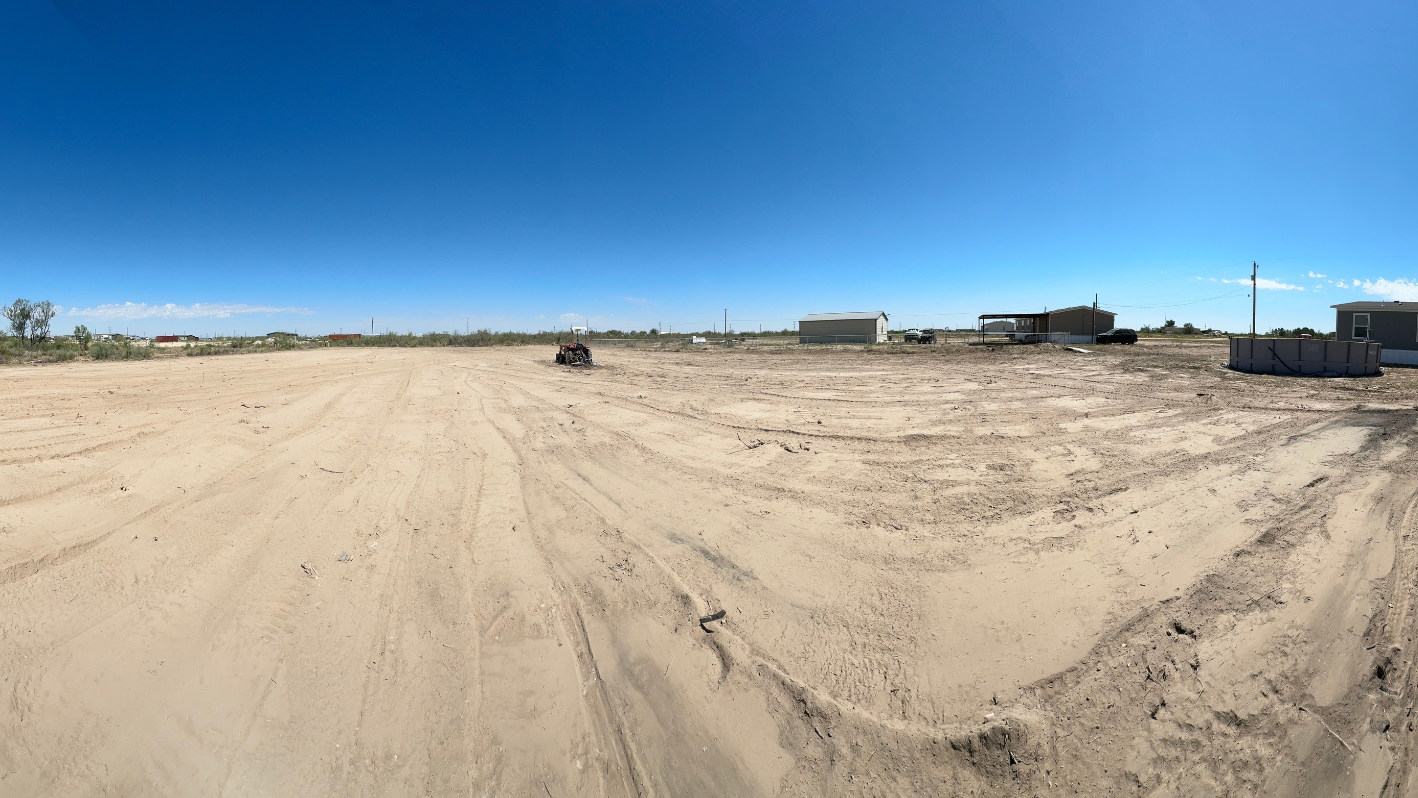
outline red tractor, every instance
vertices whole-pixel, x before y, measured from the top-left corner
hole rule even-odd
[[[554,359],[557,364],[574,365],[594,365],[590,349],[580,340],[582,335],[588,331],[586,327],[572,327],[572,332],[574,336],[573,342],[561,345]]]

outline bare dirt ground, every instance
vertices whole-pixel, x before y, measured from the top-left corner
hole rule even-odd
[[[0,795],[549,795],[1233,795],[1414,796],[1413,677],[1418,370],[1394,370],[1376,379],[1304,380],[1232,374],[1218,368],[1224,346],[1159,344],[1075,353],[1056,348],[920,348],[904,354],[844,350],[598,351],[599,369],[553,367],[549,348],[312,351],[257,356],[3,369],[0,417]]]

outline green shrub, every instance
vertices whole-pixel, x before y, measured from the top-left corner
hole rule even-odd
[[[89,348],[91,357],[96,360],[145,360],[153,357],[153,352],[151,348],[146,346],[134,346],[127,340],[115,343],[109,342],[93,342]]]
[[[390,333],[329,343],[334,346],[340,345],[370,347],[464,347],[507,346],[533,344],[552,344],[571,340],[570,332],[545,332],[531,333],[509,332],[493,332],[487,329],[482,329],[469,334],[453,332],[432,332],[419,335]],[[611,337],[620,337],[627,334],[620,333]],[[606,335],[618,331],[607,331]]]

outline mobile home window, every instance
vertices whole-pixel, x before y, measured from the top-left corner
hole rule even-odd
[[[1353,333],[1352,338],[1355,340],[1368,340],[1370,331],[1370,314],[1366,313],[1355,313],[1353,317]]]

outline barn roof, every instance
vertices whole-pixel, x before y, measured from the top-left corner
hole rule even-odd
[[[810,314],[803,317],[799,322],[824,321],[853,320],[874,320],[887,315],[884,311],[877,311],[875,312],[858,312],[836,313]]]
[[[1094,310],[1093,306],[1089,305],[1079,305],[1063,308],[1058,308],[1047,312],[1050,313],[1059,313],[1077,310]],[[1117,315],[1113,311],[1109,311],[1102,307],[1098,307],[1096,312],[1112,315]]]

